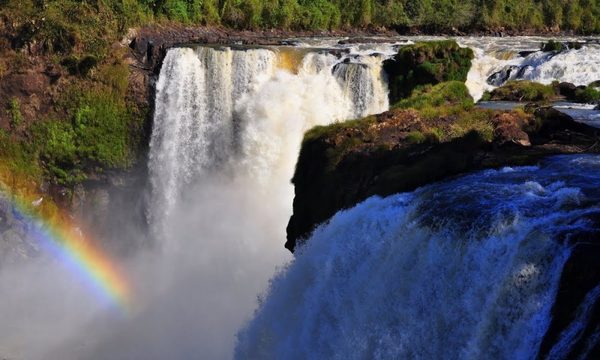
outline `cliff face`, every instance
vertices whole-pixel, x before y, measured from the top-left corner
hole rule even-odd
[[[288,225],[286,247],[293,251],[296,245],[309,235],[314,228],[340,210],[349,208],[373,195],[385,196],[406,191],[459,174],[479,169],[532,164],[544,156],[569,153],[598,152],[599,130],[576,122],[569,117],[551,108],[539,108],[530,114],[522,112],[495,112],[472,109],[471,115],[476,114],[493,127],[492,138],[474,128],[461,136],[438,139],[430,134],[422,135],[424,129],[435,123],[441,124],[442,131],[451,132],[454,125],[461,121],[460,117],[438,117],[434,119],[426,119],[416,110],[395,109],[368,119],[315,129],[306,134],[292,182],[295,187],[294,212]]]

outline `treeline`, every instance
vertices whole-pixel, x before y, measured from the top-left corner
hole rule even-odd
[[[600,0],[142,0],[138,2],[142,8],[150,10],[154,17],[165,17],[175,21],[209,24],[221,24],[232,27],[250,29],[259,28],[324,29],[373,26],[398,27],[420,27],[425,30],[442,31],[454,28],[466,30],[477,30],[505,28],[511,30],[570,30],[581,33],[600,32]]]
[[[98,50],[107,49],[105,41],[114,41],[116,35],[121,34],[129,27],[164,21],[188,24],[209,25],[219,25],[241,29],[266,29],[273,28],[299,30],[381,27],[394,29],[419,28],[426,32],[441,32],[456,29],[466,32],[484,30],[545,31],[573,31],[581,34],[600,33],[600,0],[0,0],[0,33],[8,34],[13,48],[35,43],[42,46],[50,52],[67,52],[78,43],[91,48],[82,50],[94,53]]]

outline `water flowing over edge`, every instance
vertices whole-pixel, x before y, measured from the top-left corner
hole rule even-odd
[[[510,168],[484,171],[452,181],[427,186],[412,193],[370,199],[347,211],[342,211],[316,230],[290,266],[273,280],[270,289],[255,317],[239,335],[237,358],[292,359],[337,358],[341,359],[436,358],[441,354],[450,359],[513,358],[535,358],[551,318],[550,314],[563,266],[570,253],[569,245],[556,240],[560,235],[582,225],[577,222],[584,215],[600,211],[597,173],[600,163],[599,157],[555,157],[539,167]],[[566,353],[581,331],[587,312],[599,298],[595,288],[581,307],[579,316],[565,332],[550,354]]]

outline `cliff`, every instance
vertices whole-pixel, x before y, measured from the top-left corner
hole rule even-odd
[[[288,239],[285,246],[293,251],[297,244],[309,235],[314,228],[340,210],[349,208],[373,195],[385,196],[406,191],[459,174],[480,169],[533,164],[541,158],[549,155],[591,152],[599,152],[600,130],[573,121],[570,117],[550,108],[541,107],[527,113],[519,111],[505,112],[472,109],[458,115],[438,115],[427,119],[423,113],[412,109],[394,109],[385,113],[362,120],[313,129],[306,134],[292,182],[295,186],[294,211],[287,228]]]

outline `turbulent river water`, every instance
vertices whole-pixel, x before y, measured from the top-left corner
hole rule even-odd
[[[292,177],[303,134],[309,128],[383,112],[389,107],[382,61],[394,54],[399,47],[418,39],[398,39],[386,44],[337,44],[339,39],[298,41],[295,45],[262,48],[190,46],[171,49],[167,53],[156,86],[156,106],[150,147],[147,215],[153,246],[127,258],[123,266],[132,285],[134,305],[125,315],[87,295],[60,265],[43,257],[26,264],[0,270],[0,317],[6,325],[0,327],[0,358],[68,358],[97,359],[232,358],[434,358],[442,352],[450,358],[534,358],[549,321],[551,304],[569,247],[554,240],[553,234],[578,216],[598,206],[599,157],[557,157],[537,167],[488,171],[384,199],[374,198],[338,215],[319,228],[294,259],[283,247],[293,196]],[[555,79],[583,85],[600,78],[600,46],[592,44],[554,56],[535,51],[540,39],[526,38],[509,39],[461,38],[459,44],[474,48],[476,57],[466,85],[475,99],[499,82],[493,75],[514,67],[505,79],[522,78],[548,83]],[[583,111],[582,120],[596,115]],[[518,51],[534,51],[521,57]]]
[[[559,276],[570,251],[568,245],[555,240],[572,228],[589,226],[577,221],[582,215],[600,211],[600,156],[553,157],[537,167],[506,168],[481,172],[455,180],[424,187],[412,193],[370,199],[352,209],[338,213],[326,224],[317,229],[290,267],[272,281],[271,291],[252,323],[241,334],[237,358],[308,359],[402,359],[406,358],[435,359],[442,354],[445,359],[528,359],[536,357],[540,343],[550,321],[550,309],[557,290]],[[600,291],[592,291],[590,302],[599,301]],[[556,346],[555,352],[565,351],[559,347],[573,345],[566,341]],[[578,321],[584,324],[588,319],[583,316]]]

